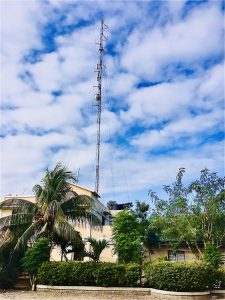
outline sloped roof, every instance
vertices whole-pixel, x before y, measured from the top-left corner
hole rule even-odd
[[[23,199],[13,198],[14,197],[7,199],[2,202],[1,204],[1,208],[17,208],[19,205],[20,204],[20,200],[22,200]]]
[[[100,198],[100,194],[99,196],[96,192],[89,189],[80,185],[76,184],[70,182],[69,184],[75,186],[76,186],[82,189],[90,192],[97,197]]]

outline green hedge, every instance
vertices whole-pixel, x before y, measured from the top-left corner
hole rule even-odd
[[[139,264],[129,264],[125,265],[126,269],[126,286],[134,287],[135,286],[139,286],[141,285],[140,281],[141,281],[142,270]]]
[[[164,290],[181,292],[204,291],[209,289],[213,287],[215,280],[217,276],[216,271],[210,264],[196,263],[161,262],[159,263],[152,263],[145,266],[145,273],[149,286],[153,288]]]
[[[217,270],[217,276],[218,280],[216,284],[216,286],[222,289],[225,289],[225,269],[223,268],[221,268]]]
[[[39,268],[37,278],[39,284],[51,285],[78,286],[96,286],[94,285],[107,287],[112,286],[137,286],[139,281],[141,269],[139,265],[133,264],[124,265],[113,263],[80,262],[46,262]]]

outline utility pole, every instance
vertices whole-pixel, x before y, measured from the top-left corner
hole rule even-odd
[[[95,99],[97,103],[97,132],[96,153],[96,170],[95,187],[95,191],[98,195],[99,189],[99,180],[100,160],[100,154],[101,134],[101,121],[102,101],[102,79],[103,61],[103,57],[104,47],[103,42],[107,39],[104,35],[104,29],[109,28],[105,25],[103,20],[101,20],[100,36],[100,40],[98,44],[99,46],[99,62],[97,65],[97,70],[96,68],[97,76],[97,86],[94,86],[97,88],[97,92],[95,95]]]

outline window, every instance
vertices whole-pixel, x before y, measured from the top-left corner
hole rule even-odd
[[[175,251],[169,250],[168,253],[168,260],[171,261],[185,261],[185,252],[183,251]]]

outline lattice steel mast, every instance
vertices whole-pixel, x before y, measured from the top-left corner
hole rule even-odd
[[[107,39],[104,35],[104,29],[109,27],[105,25],[103,20],[101,20],[100,36],[100,40],[98,44],[99,46],[99,62],[97,65],[97,71],[96,69],[97,75],[97,86],[94,86],[97,88],[97,92],[95,95],[95,99],[97,103],[97,132],[96,153],[96,170],[95,187],[95,191],[98,195],[99,189],[99,181],[100,161],[100,154],[101,134],[101,121],[102,101],[102,79],[103,61],[103,57],[104,47],[103,42]]]

